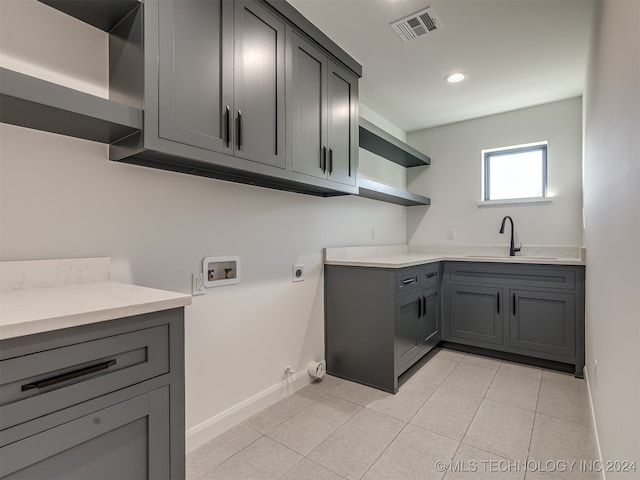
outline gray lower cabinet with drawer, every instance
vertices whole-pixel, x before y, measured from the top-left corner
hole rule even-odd
[[[584,266],[509,264],[452,262],[445,265],[443,279],[442,340],[449,342],[478,347],[545,360],[573,365],[576,376],[582,377],[584,365]]]
[[[325,355],[328,373],[393,393],[398,390],[398,377],[440,342],[440,284],[442,267],[440,262],[417,267],[394,269],[329,265],[325,266]]]
[[[184,338],[183,307],[149,314],[5,340],[0,343],[0,479],[181,479],[185,477],[184,452]]]

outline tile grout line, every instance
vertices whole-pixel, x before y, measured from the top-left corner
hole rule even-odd
[[[468,425],[464,432],[460,441],[461,445],[462,444],[467,434],[469,429],[476,417],[481,405],[486,398],[486,395],[497,374],[497,370],[493,376],[488,388],[487,389],[483,394],[483,395]],[[502,365],[502,362],[499,364]],[[493,452],[488,452],[491,453]]]

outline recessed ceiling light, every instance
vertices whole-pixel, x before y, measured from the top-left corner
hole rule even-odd
[[[448,83],[458,83],[463,81],[468,78],[468,74],[464,72],[454,72],[449,74],[443,79]]]

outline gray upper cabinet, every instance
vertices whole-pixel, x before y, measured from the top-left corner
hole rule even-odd
[[[233,77],[233,4],[227,1],[175,0],[158,2],[158,23],[162,35],[158,36],[159,57],[158,68],[158,136],[164,139],[232,155]]]
[[[174,0],[158,2],[158,134],[160,138],[285,169],[285,81],[284,68],[285,24],[259,4],[251,1],[230,1]]]
[[[356,123],[357,101],[357,78],[340,67],[317,48],[294,31],[290,31],[289,44],[291,63],[288,81],[290,100],[291,161],[293,171],[351,186],[356,185],[357,157]]]
[[[327,127],[326,123],[327,113],[327,57],[319,50],[306,41],[298,34],[290,30],[289,42],[291,59],[288,82],[290,99],[290,122],[292,155],[291,153],[292,169],[296,172],[322,178],[326,177],[326,170],[325,166],[327,142]]]
[[[236,1],[234,24],[235,31],[234,88],[235,131],[234,150],[236,156],[285,169],[285,24],[256,2],[248,1]]]
[[[328,98],[329,102],[328,117],[328,140],[329,144],[328,173],[330,180],[348,185],[356,185],[356,179],[355,174],[357,153],[357,131],[356,127],[357,115],[357,79],[345,70],[331,61],[329,65]]]
[[[71,2],[67,0],[41,0],[47,4],[109,33],[109,101],[0,68],[0,99],[3,104],[0,121],[28,127],[108,143],[110,160],[318,196],[357,194],[357,82],[362,73],[362,67],[284,0],[98,0],[90,2]],[[310,46],[307,52],[321,61],[319,86],[308,82],[314,67],[297,56],[301,63],[292,74],[289,59],[293,30]],[[303,99],[302,118],[294,120],[292,101]],[[307,123],[308,116],[316,114],[319,132],[313,133],[314,123]],[[310,135],[320,135],[313,143],[309,142]],[[307,163],[323,173],[311,172]],[[302,126],[303,131],[293,130],[292,125]]]

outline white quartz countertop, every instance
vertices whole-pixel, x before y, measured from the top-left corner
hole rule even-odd
[[[79,280],[69,269],[60,269],[58,264],[57,280],[53,281],[54,274],[46,281],[34,281],[27,268],[11,266],[3,269],[4,287],[0,292],[0,340],[99,322],[185,306],[191,304],[191,295],[128,284],[105,279],[104,275],[86,274],[87,270],[74,270],[83,272]],[[21,273],[16,280],[11,281],[6,278],[17,272]],[[20,262],[3,262],[3,268],[6,264]]]
[[[554,265],[586,265],[586,253],[584,248],[578,247],[529,247],[523,254],[512,257],[508,255],[508,246],[503,253],[504,247],[482,246],[458,246],[454,247],[442,246],[409,246],[399,245],[395,246],[325,248],[325,265],[336,265],[387,268],[402,268],[443,261],[483,262]]]

